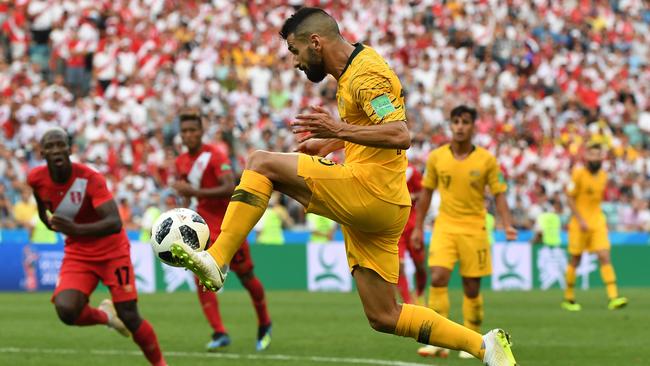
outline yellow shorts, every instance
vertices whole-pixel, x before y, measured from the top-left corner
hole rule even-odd
[[[609,250],[611,246],[608,237],[608,231],[606,225],[599,225],[596,227],[585,232],[581,230],[578,223],[571,219],[568,226],[568,251],[571,255],[580,256],[584,251],[593,252],[604,250]]]
[[[382,278],[391,283],[397,283],[399,274],[398,241],[408,219],[410,207],[392,204],[381,200],[364,188],[353,175],[350,166],[335,163],[323,158],[300,154],[298,165],[298,176],[303,177],[312,192],[312,197],[306,211],[330,218],[342,225],[348,262],[351,271],[358,266],[371,269],[378,273]]]
[[[460,261],[460,274],[464,277],[483,277],[491,274],[492,270],[491,262],[490,247],[487,232],[467,233],[460,233],[438,230],[434,228],[429,249],[428,263],[429,267],[437,266],[447,268],[452,271],[457,261]]]

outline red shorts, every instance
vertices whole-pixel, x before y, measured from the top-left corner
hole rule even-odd
[[[233,257],[230,263],[230,270],[238,274],[245,274],[253,270],[254,266],[252,258],[250,254],[249,242],[245,239],[243,243]],[[218,235],[218,233],[212,235],[206,250],[212,245],[216,239]]]
[[[414,228],[414,225],[407,224],[402,234],[399,239],[398,244],[398,254],[401,263],[404,259],[405,253],[408,249],[409,254],[412,259],[414,263],[420,263],[425,261],[425,257],[426,255],[424,246],[418,249],[413,248],[410,238]]]
[[[55,290],[52,296],[52,302],[61,291],[73,289],[81,292],[89,297],[96,287],[100,280],[109,290],[114,303],[129,301],[137,299],[137,294],[134,269],[129,255],[117,258],[109,259],[101,261],[89,261],[66,258],[64,257]]]

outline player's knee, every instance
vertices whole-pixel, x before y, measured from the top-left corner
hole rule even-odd
[[[142,321],[136,306],[133,304],[129,304],[126,306],[121,306],[118,304],[116,304],[117,315],[122,321],[129,330],[133,333],[138,329]]]
[[[441,272],[437,271],[432,271],[431,274],[431,283],[433,287],[446,287],[448,284],[449,278],[450,277],[445,274]]]
[[[270,156],[271,153],[261,150],[256,150],[249,156],[246,168],[254,171],[270,178],[268,175],[272,173],[269,168]]]
[[[599,251],[597,254],[598,259],[601,265],[606,265],[610,263],[611,259],[608,251]]]
[[[64,304],[58,303],[54,305],[59,318],[64,324],[69,325],[74,325],[80,313],[81,309],[73,304]]]

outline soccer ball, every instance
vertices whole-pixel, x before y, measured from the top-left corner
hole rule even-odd
[[[204,219],[197,213],[192,210],[185,208],[177,208],[165,212],[157,218],[152,227],[151,242],[155,254],[162,262],[171,266],[180,267],[180,263],[173,257],[170,249],[171,245],[180,241],[191,247],[196,251],[200,251],[204,250],[210,238],[210,230]]]

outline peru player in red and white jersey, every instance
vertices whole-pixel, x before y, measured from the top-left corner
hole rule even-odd
[[[416,292],[416,298],[422,298],[426,286],[427,274],[425,263],[426,254],[423,246],[419,245],[414,245],[410,240],[412,232],[415,226],[415,216],[416,212],[412,207],[407,223],[401,236],[398,242],[398,249],[400,264],[400,272],[397,286],[404,303],[412,303],[411,295],[409,289],[408,280],[404,271],[404,264],[405,252],[408,250],[410,256],[415,266]],[[410,192],[413,208],[422,189],[422,175],[414,165],[409,164],[406,171],[407,185]]]
[[[187,111],[180,114],[180,130],[183,143],[189,151],[182,154],[176,159],[177,182],[173,186],[178,194],[191,200],[193,208],[206,220],[211,232],[210,244],[218,237],[227,206],[235,186],[235,181],[228,157],[214,146],[202,143],[203,130],[202,119],[198,112]],[[250,253],[248,242],[244,241],[230,263],[230,269],[237,274],[242,284],[249,292],[258,317],[258,331],[256,349],[260,351],[265,349],[270,345],[271,335],[271,320],[268,313],[263,286],[252,270],[254,266]],[[212,351],[230,344],[230,339],[221,320],[216,293],[204,290],[195,276],[199,298],[205,315],[213,329],[212,339],[207,345],[207,350]]]
[[[71,162],[70,157],[71,151],[66,132],[58,127],[46,131],[41,140],[41,151],[47,165],[37,167],[29,172],[27,180],[34,192],[38,207],[39,217],[48,228],[66,235],[63,263],[52,299],[59,317],[67,325],[83,326],[105,324],[126,336],[132,335],[135,343],[140,347],[148,361],[153,365],[166,365],[159,346],[156,335],[151,325],[139,315],[134,271],[130,256],[130,245],[122,225],[117,206],[103,176],[85,165]],[[104,300],[97,309],[88,305],[89,297],[100,281],[110,289],[112,300]]]

